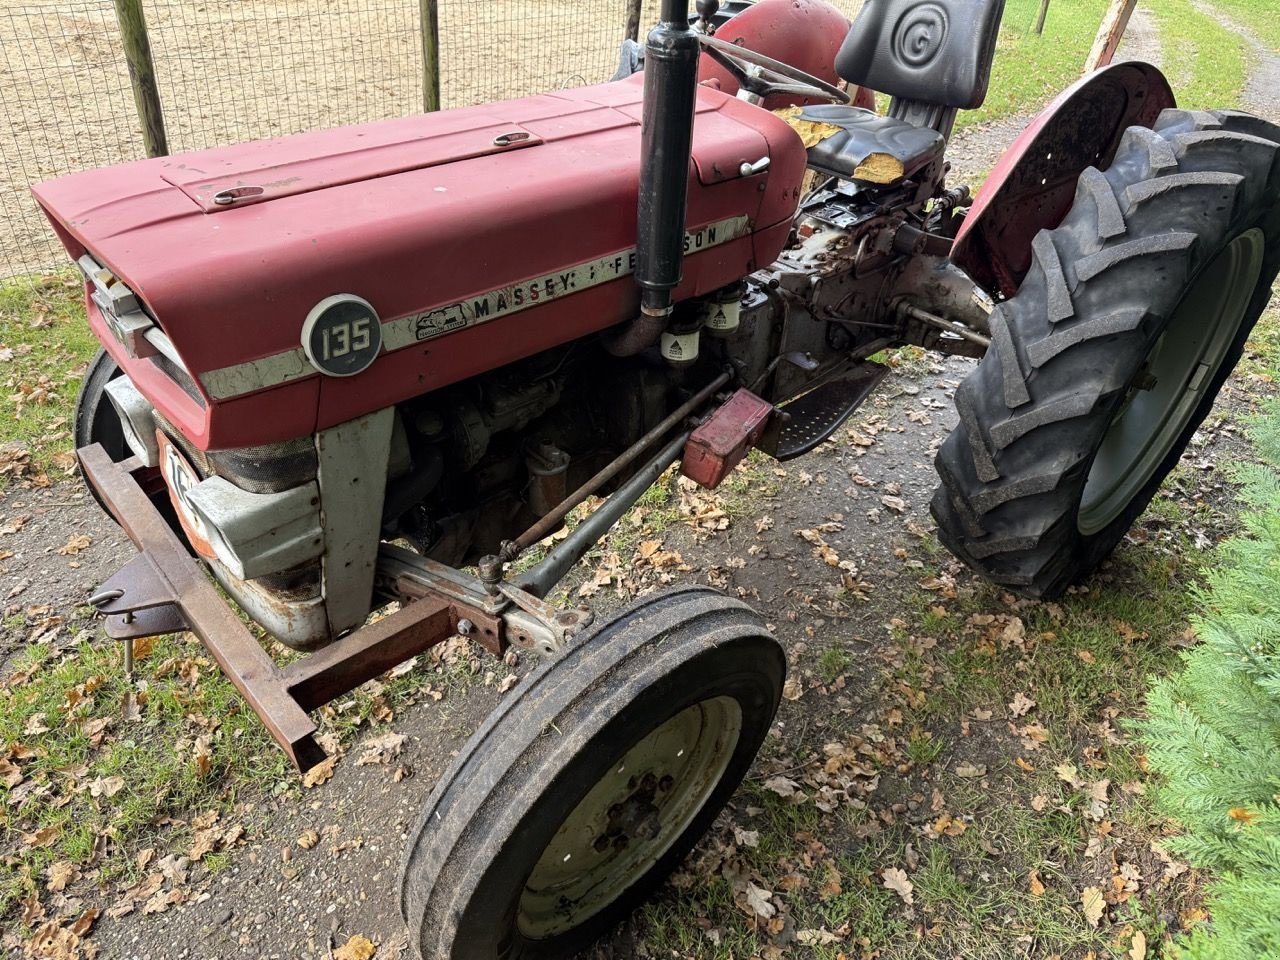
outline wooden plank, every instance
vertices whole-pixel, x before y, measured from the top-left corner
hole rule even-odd
[[[626,38],[638,42],[639,36],[639,30],[642,11],[643,0],[629,0],[629,4],[626,25]]]
[[[425,112],[434,112],[441,109],[440,62],[438,0],[419,0],[421,42],[423,57],[423,104]]]
[[[137,112],[141,123],[144,146],[148,157],[168,155],[168,150],[160,99],[141,0],[115,0],[115,7]]]
[[[1122,39],[1137,0],[1111,0],[1086,63],[1085,72],[1087,74],[1110,64]]]

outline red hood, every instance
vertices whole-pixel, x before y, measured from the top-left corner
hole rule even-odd
[[[270,381],[290,412],[269,420],[235,398],[253,383],[216,374],[261,360],[280,369],[281,357],[298,350],[301,325],[315,303],[335,293],[354,293],[368,300],[385,322],[455,303],[634,246],[642,86],[638,76],[626,81],[453,111],[322,131],[89,171],[38,185],[35,193],[74,258],[88,250],[136,293],[169,337],[207,396],[204,411],[170,391],[148,388],[152,379],[113,349],[146,394],[201,447],[246,445],[293,436],[367,412],[626,319],[635,309],[634,283],[620,280],[522,313],[506,338],[488,323],[380,358],[368,372],[347,380],[322,379],[309,365]],[[689,256],[680,297],[707,293],[777,255],[791,217],[804,164],[803,147],[788,127],[771,114],[708,88],[700,88],[688,216],[689,229],[745,216],[750,223],[744,237]],[[248,186],[262,189],[259,196],[223,206],[212,201],[218,191]],[[769,173],[742,179],[739,166],[771,155]],[[494,144],[500,134],[514,134],[508,147]]]

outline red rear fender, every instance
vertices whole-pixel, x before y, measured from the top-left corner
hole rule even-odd
[[[1108,167],[1125,130],[1132,125],[1151,127],[1162,110],[1175,105],[1175,98],[1165,77],[1157,68],[1146,63],[1130,62],[1112,65],[1084,77],[1069,88],[1027,126],[1000,159],[987,178],[954,243],[951,259],[986,289],[1009,297],[1018,289],[1031,263],[1031,241],[1041,229],[1054,229],[1070,209],[1080,173],[1089,166]]]

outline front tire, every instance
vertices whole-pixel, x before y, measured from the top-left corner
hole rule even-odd
[[[992,347],[955,394],[960,422],[935,459],[942,483],[931,504],[941,540],[980,575],[1026,597],[1051,599],[1090,574],[1117,545],[1173,467],[1208,412],[1268,301],[1280,263],[1280,127],[1242,113],[1165,110],[1153,129],[1130,127],[1105,173],[1091,167],[1081,175],[1073,207],[1057,229],[1042,231],[1033,241],[1033,263],[1019,291],[991,314]]]
[[[423,960],[505,960],[570,956],[628,914],[681,862],[737,788],[768,732],[781,697],[786,657],[758,615],[745,605],[706,588],[689,588],[644,598],[526,679],[473,736],[434,790],[412,832],[401,884],[401,909]]]

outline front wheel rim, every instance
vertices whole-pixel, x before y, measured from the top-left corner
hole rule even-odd
[[[724,776],[740,739],[743,712],[735,698],[720,696],[695,703],[656,727],[626,751],[567,816],[538,860],[524,886],[517,908],[517,928],[524,937],[536,940],[556,936],[582,924],[616,900],[670,849],[706,804]]]
[[[1257,227],[1238,236],[1203,269],[1177,307],[1145,361],[1137,382],[1132,386],[1109,425],[1091,465],[1077,515],[1077,529],[1085,536],[1096,534],[1113,523],[1148,484],[1212,388],[1223,363],[1240,330],[1261,273],[1266,239]]]

